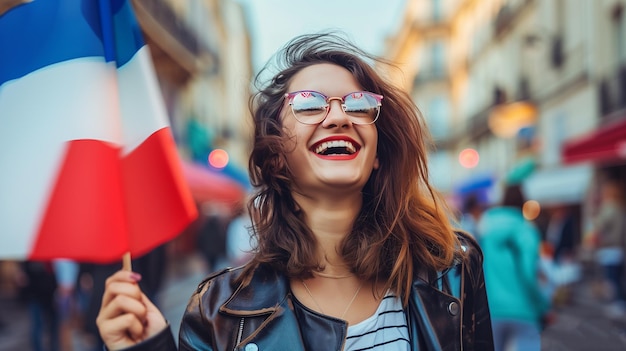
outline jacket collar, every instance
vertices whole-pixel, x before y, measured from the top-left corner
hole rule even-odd
[[[412,336],[419,336],[411,340],[413,350],[444,350],[441,344],[446,344],[445,350],[461,350],[461,333],[462,305],[460,298],[464,286],[462,270],[462,264],[458,264],[453,267],[436,275],[430,279],[416,278],[413,283],[413,291],[409,302],[408,315],[409,330]],[[221,307],[220,311],[229,315],[241,317],[251,317],[274,314],[278,312],[282,315],[281,309],[285,307],[290,294],[289,280],[286,276],[261,265],[254,272],[249,284],[242,288],[238,287]],[[243,269],[237,269],[233,275],[225,275],[235,278],[239,277]],[[230,285],[236,287],[231,279]]]
[[[280,304],[286,299],[290,292],[290,287],[288,278],[284,275],[275,271],[264,265],[260,265],[254,272],[250,282],[244,287],[239,286],[225,303],[219,309],[228,314],[242,316],[269,314],[275,312]],[[241,268],[236,276],[238,277],[243,270]]]
[[[235,315],[254,315],[270,313],[276,310],[277,306],[286,299],[290,292],[290,285],[289,280],[285,275],[274,270],[265,265],[260,265],[254,272],[250,282],[244,287],[238,287],[220,309],[224,312]],[[434,280],[422,273],[413,283],[414,293],[419,294],[425,285],[434,287],[436,291],[455,298],[460,299],[463,286],[461,270],[462,272],[461,261],[456,261],[454,266],[436,275]],[[239,268],[237,274],[232,277],[238,278],[243,269]]]

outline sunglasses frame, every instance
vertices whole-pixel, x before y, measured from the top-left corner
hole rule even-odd
[[[330,111],[330,102],[334,100],[340,101],[343,113],[348,117],[353,124],[362,125],[369,125],[375,123],[379,117],[382,104],[381,102],[383,98],[382,95],[366,91],[357,91],[349,93],[341,97],[329,97],[322,93],[314,90],[300,90],[289,93],[285,93],[284,96],[290,106],[293,116],[298,122],[309,125],[313,125],[321,123],[326,119]],[[325,99],[326,105],[326,111],[323,118],[318,122],[310,123],[301,121],[296,114],[293,107],[293,98],[300,93],[313,93],[321,95]],[[345,98],[353,94],[365,94],[374,98],[377,102],[376,106],[377,110],[376,116],[370,123],[362,123],[356,122],[350,117],[354,117],[346,113]]]

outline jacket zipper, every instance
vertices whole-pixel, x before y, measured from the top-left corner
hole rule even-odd
[[[463,314],[464,308],[464,298],[465,284],[465,280],[466,268],[465,263],[464,261],[461,265],[461,280],[459,296],[460,306],[460,319],[461,325],[460,330],[461,328],[460,343],[460,351],[463,351],[464,347],[463,346],[463,332],[464,312]]]
[[[241,318],[239,325],[239,328],[236,341],[234,350],[232,351],[236,351],[237,349],[237,345],[239,345],[242,339],[245,318]]]

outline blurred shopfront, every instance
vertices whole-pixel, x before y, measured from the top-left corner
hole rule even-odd
[[[605,78],[600,79],[596,92],[599,103],[599,113],[598,126],[578,136],[565,140],[561,149],[561,156],[564,163],[568,165],[580,165],[585,164],[593,168],[593,176],[590,182],[590,189],[584,205],[586,223],[584,227],[591,230],[590,221],[598,210],[600,185],[607,180],[614,181],[621,185],[621,189],[626,189],[626,60],[606,73]],[[621,195],[626,199],[626,192]]]
[[[602,125],[594,131],[580,137],[567,141],[563,148],[563,161],[568,164],[590,161],[600,165],[621,165],[626,164],[626,110],[620,118]]]

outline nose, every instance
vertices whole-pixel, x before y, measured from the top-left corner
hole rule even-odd
[[[339,127],[346,127],[351,124],[351,122],[347,115],[343,110],[342,104],[342,100],[339,98],[330,98],[327,103],[329,104],[327,114],[325,118],[322,122],[322,126],[326,128]]]

